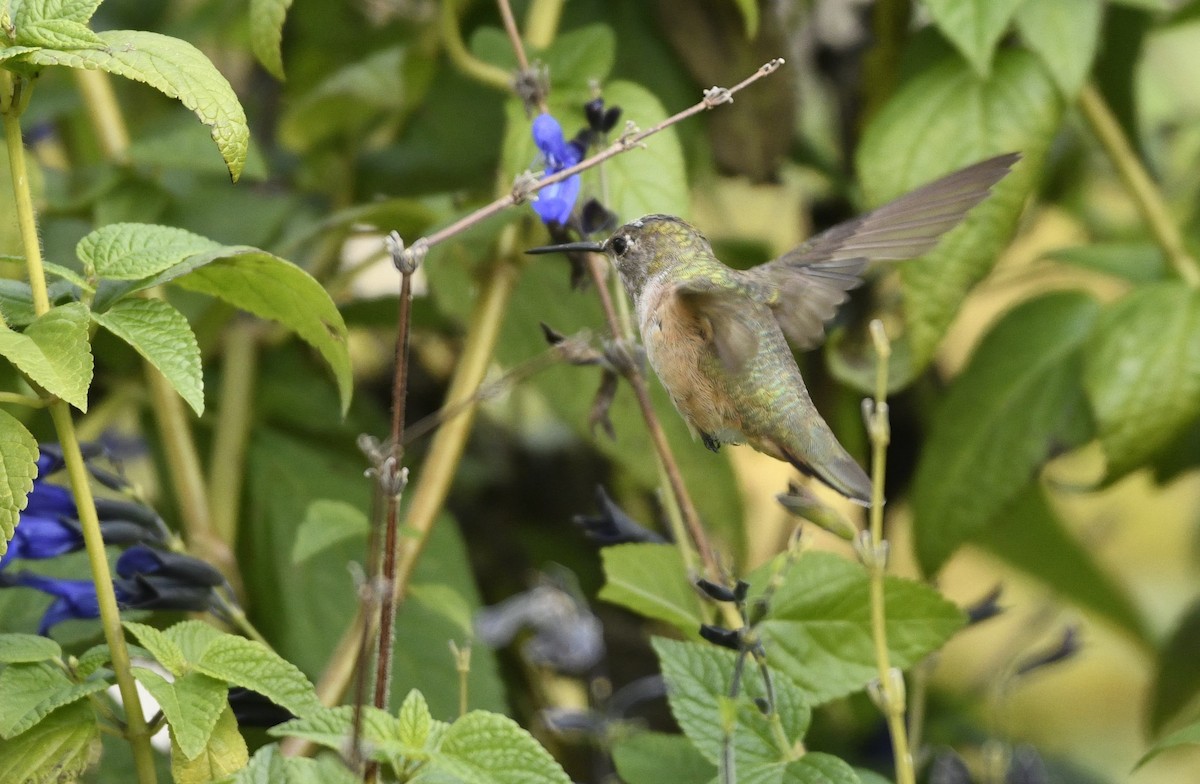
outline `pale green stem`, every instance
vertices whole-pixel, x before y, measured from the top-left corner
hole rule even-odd
[[[446,52],[454,66],[467,76],[481,83],[507,92],[511,91],[513,82],[511,74],[499,67],[479,59],[470,53],[462,39],[457,10],[458,3],[451,0],[443,0],[441,4],[441,38]]]
[[[540,51],[548,48],[555,38],[561,17],[563,6],[563,0],[533,0],[527,12],[525,26],[525,37],[530,46]]]
[[[56,399],[49,409],[63,455],[77,509],[96,592],[101,622],[126,715],[127,737],[131,745],[139,784],[154,784],[156,780],[153,752],[137,689],[131,671],[131,665],[88,474],[78,442],[68,404]],[[25,255],[35,312],[39,317],[50,310],[44,268],[29,183],[18,115],[29,95],[20,95],[19,89],[29,90],[29,85],[24,80],[14,81],[10,72],[0,70],[0,106],[11,170],[17,216]]]
[[[73,69],[72,71],[91,124],[97,135],[97,140],[106,157],[119,163],[128,163],[129,134],[113,89],[111,79],[107,73],[97,70]]]
[[[1180,229],[1171,214],[1160,191],[1147,172],[1099,90],[1092,83],[1083,87],[1079,96],[1080,111],[1113,164],[1129,192],[1155,240],[1180,278],[1193,288],[1200,287],[1200,266],[1187,250]]]
[[[182,523],[187,534],[188,546],[192,553],[211,563],[222,572],[235,588],[235,593],[241,596],[240,581],[236,562],[231,545],[223,540],[213,526],[199,458],[184,403],[168,380],[154,367],[147,365],[145,369],[151,401],[164,451],[165,460],[176,495]]]
[[[248,320],[237,320],[227,330],[224,336],[223,368],[220,395],[221,406],[216,422],[209,468],[208,499],[212,528],[217,537],[232,547],[236,546],[240,505],[242,494],[246,451],[251,429],[257,366],[258,327]]]
[[[879,683],[879,701],[891,735],[897,784],[915,784],[914,763],[909,745],[905,720],[905,699],[902,676],[892,669],[887,639],[885,582],[888,550],[883,535],[884,486],[886,473],[886,454],[890,439],[890,428],[886,401],[890,345],[880,320],[871,322],[871,331],[877,354],[876,390],[868,424],[872,448],[872,499],[869,534],[859,542],[859,553],[869,574],[872,636]]]
[[[24,394],[8,392],[0,392],[0,404],[11,404],[34,408],[45,408],[49,403],[44,399]]]

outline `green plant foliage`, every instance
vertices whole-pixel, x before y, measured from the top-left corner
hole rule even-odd
[[[807,702],[814,705],[858,691],[877,674],[871,637],[868,573],[859,565],[828,553],[810,552],[789,568],[757,628],[766,646],[768,659],[775,671],[792,678],[801,689]],[[888,577],[885,583],[888,643],[892,665],[903,668],[912,665],[943,643],[966,622],[962,612],[930,587],[907,579]]]
[[[641,543],[617,545],[604,548],[601,552],[605,575],[605,585],[598,594],[598,598],[621,605],[642,615],[669,623],[686,635],[695,636],[703,620],[699,599],[688,578],[679,552],[673,545]]]
[[[1197,700],[1200,696],[1200,662],[1193,654],[1200,642],[1200,604],[1193,603],[1184,613],[1157,652],[1157,670],[1148,709],[1148,725],[1152,734],[1158,734],[1182,718],[1193,719]]]
[[[330,500],[315,500],[307,507],[304,520],[297,531],[292,553],[292,563],[299,564],[326,549],[348,539],[364,540],[369,531],[369,522],[360,508],[345,502]]]
[[[195,758],[189,758],[179,753],[180,747],[173,733],[172,744],[172,776],[176,784],[208,784],[242,769],[247,765],[249,757],[246,744],[238,729],[237,721],[231,708],[226,704],[216,723],[205,747]]]
[[[0,691],[6,698],[0,709],[0,738],[7,740],[14,738],[40,722],[57,709],[83,699],[89,695],[107,688],[108,683],[98,678],[78,683],[74,682],[57,667],[45,662],[8,664],[0,673]]]
[[[0,411],[0,555],[6,552],[19,520],[19,513],[23,509],[37,473],[37,445],[34,438],[20,421],[6,412]]]
[[[929,436],[932,448],[924,453],[914,480],[913,495],[917,555],[926,574],[934,574],[954,550],[978,531],[995,521],[1003,508],[1017,496],[1053,452],[1081,443],[1089,434],[1086,407],[1079,381],[1082,347],[1088,339],[1101,308],[1090,296],[1077,292],[1061,292],[1028,301],[1012,311],[991,330],[935,414]]]
[[[990,71],[997,43],[1024,0],[924,0],[924,4],[937,26],[979,73],[986,76]]]
[[[1089,74],[1099,44],[1104,7],[1100,2],[1077,3],[1072,0],[1022,0],[1015,14],[1016,27],[1021,36],[1044,63],[1067,101],[1075,97]]]
[[[0,740],[0,780],[36,784],[51,784],[80,774],[90,766],[99,744],[100,733],[87,702],[77,701],[55,710],[33,727],[10,739]]]
[[[18,62],[38,66],[60,65],[78,69],[92,70],[97,69],[145,83],[172,98],[177,98],[207,126],[235,181],[239,178],[246,159],[249,133],[244,112],[228,82],[199,50],[184,41],[151,32],[113,30],[97,34],[98,44],[82,38],[71,38],[71,49],[59,50],[40,46],[16,47],[24,50],[13,55]],[[0,58],[13,52],[12,48],[0,52]]]
[[[48,638],[35,635],[16,633],[0,634],[0,663],[6,664],[21,663],[31,663],[60,658],[62,654],[61,647],[54,641]]]
[[[1171,733],[1153,744],[1148,751],[1138,762],[1135,769],[1140,767],[1163,752],[1172,748],[1187,744],[1195,745],[1200,743],[1200,722],[1195,722]]]
[[[689,643],[655,638],[654,647],[661,664],[672,712],[684,733],[708,761],[715,764],[722,758],[727,735],[731,735],[735,764],[751,769],[786,761],[795,743],[803,739],[811,719],[810,708],[801,689],[791,679],[776,672],[771,672],[776,702],[773,708],[777,715],[768,716],[753,702],[766,694],[765,681],[752,660],[746,662],[747,671],[742,680],[744,692],[734,699],[728,693],[737,653],[704,643]],[[737,711],[733,726],[728,728],[724,717],[730,710]],[[781,742],[773,725],[778,720],[783,737]]]
[[[975,535],[974,541],[989,551],[1053,588],[1056,593],[1110,621],[1140,643],[1150,645],[1151,641],[1144,621],[1125,587],[1098,566],[1092,556],[1076,537],[1069,532],[1050,504],[1044,488],[1036,481],[1031,483],[994,518]]]
[[[282,32],[287,13],[292,4],[291,0],[249,0],[250,41],[253,52],[263,66],[275,77],[282,80],[284,75],[281,51]]]
[[[1018,51],[1001,52],[989,77],[984,80],[957,59],[943,60],[907,83],[872,121],[858,150],[857,162],[869,203],[878,205],[959,166],[1010,150],[1020,151],[1023,157],[1012,172],[993,188],[991,196],[969,214],[963,224],[949,233],[930,254],[901,266],[905,328],[903,350],[895,351],[889,378],[893,388],[907,384],[927,364],[970,288],[988,272],[1015,229],[1019,215],[1041,169],[1046,151],[1059,123],[1061,105],[1052,82],[1034,55]],[[868,357],[856,357],[853,372],[841,371],[863,389],[870,389],[874,374]]]
[[[103,313],[92,312],[91,316],[100,325],[129,344],[163,375],[199,417],[204,411],[204,394],[200,350],[186,317],[170,304],[162,300],[144,299],[127,299],[118,302]]]
[[[615,765],[620,778],[630,784],[691,784],[698,781],[710,781],[716,774],[717,768],[702,755],[686,736],[649,732],[641,732],[619,740],[613,751]]]
[[[173,745],[186,760],[193,761],[207,748],[221,714],[228,708],[227,699],[228,686],[220,681],[197,672],[190,672],[169,682],[152,670],[134,667],[133,672],[138,681],[158,703],[171,729]]]
[[[79,303],[70,303],[53,308],[37,318],[21,333],[0,324],[0,354],[40,386],[82,411],[86,411],[88,406],[87,393],[92,380],[93,360],[87,337],[89,317],[87,308]]]
[[[1200,414],[1200,292],[1174,281],[1139,288],[1106,309],[1085,352],[1084,385],[1097,419],[1099,436],[1107,458],[1109,479],[1116,478],[1143,464],[1173,439],[1176,433]]]

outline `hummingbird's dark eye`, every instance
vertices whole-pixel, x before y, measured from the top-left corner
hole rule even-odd
[[[611,246],[615,255],[620,256],[624,255],[628,248],[628,242],[626,238],[622,236],[617,236],[612,239]]]

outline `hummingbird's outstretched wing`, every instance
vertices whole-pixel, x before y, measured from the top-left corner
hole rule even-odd
[[[1010,152],[969,166],[906,194],[873,211],[833,227],[773,261],[747,271],[760,301],[772,308],[788,340],[801,351],[817,346],[824,337],[824,326],[847,296],[846,292],[861,284],[861,275],[870,261],[912,259],[932,249],[943,234],[958,224],[969,210],[985,198],[994,184],[1004,177],[1021,155]]]

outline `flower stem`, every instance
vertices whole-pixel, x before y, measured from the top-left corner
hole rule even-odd
[[[545,50],[551,45],[557,32],[563,8],[563,0],[533,0],[527,12],[526,19],[526,37],[530,45],[538,50]]]
[[[443,46],[453,65],[467,76],[480,83],[508,92],[512,87],[512,76],[502,68],[477,58],[468,50],[463,40],[459,25],[458,10],[459,3],[452,0],[444,0],[441,4],[440,30]]]
[[[886,473],[886,452],[891,439],[886,399],[890,345],[881,321],[875,320],[870,325],[877,355],[875,399],[868,408],[867,423],[872,446],[872,501],[869,530],[862,534],[856,544],[856,549],[869,574],[872,634],[878,681],[877,690],[872,695],[885,716],[891,737],[897,784],[915,784],[915,775],[912,755],[909,746],[905,721],[905,698],[903,677],[899,670],[892,667],[887,639],[885,581],[888,558],[888,547],[883,534],[884,485]]]
[[[231,324],[223,338],[223,365],[220,397],[221,405],[215,426],[208,475],[208,504],[212,530],[215,536],[231,547],[236,545],[244,475],[246,448],[250,434],[257,371],[258,325],[250,320],[240,319]]]
[[[1145,169],[1099,90],[1092,84],[1086,84],[1079,94],[1079,107],[1083,116],[1113,164],[1146,222],[1153,237],[1180,278],[1192,288],[1200,287],[1200,266],[1187,250],[1177,223],[1173,218],[1160,191]]]
[[[101,621],[126,715],[127,738],[131,745],[139,784],[155,784],[156,774],[150,738],[133,676],[113,584],[87,470],[78,442],[68,404],[56,399],[48,407],[63,454],[80,521],[97,597]],[[40,317],[51,310],[29,183],[18,115],[28,99],[28,83],[6,71],[0,71],[0,107],[11,171],[18,222],[24,248],[35,313]]]

